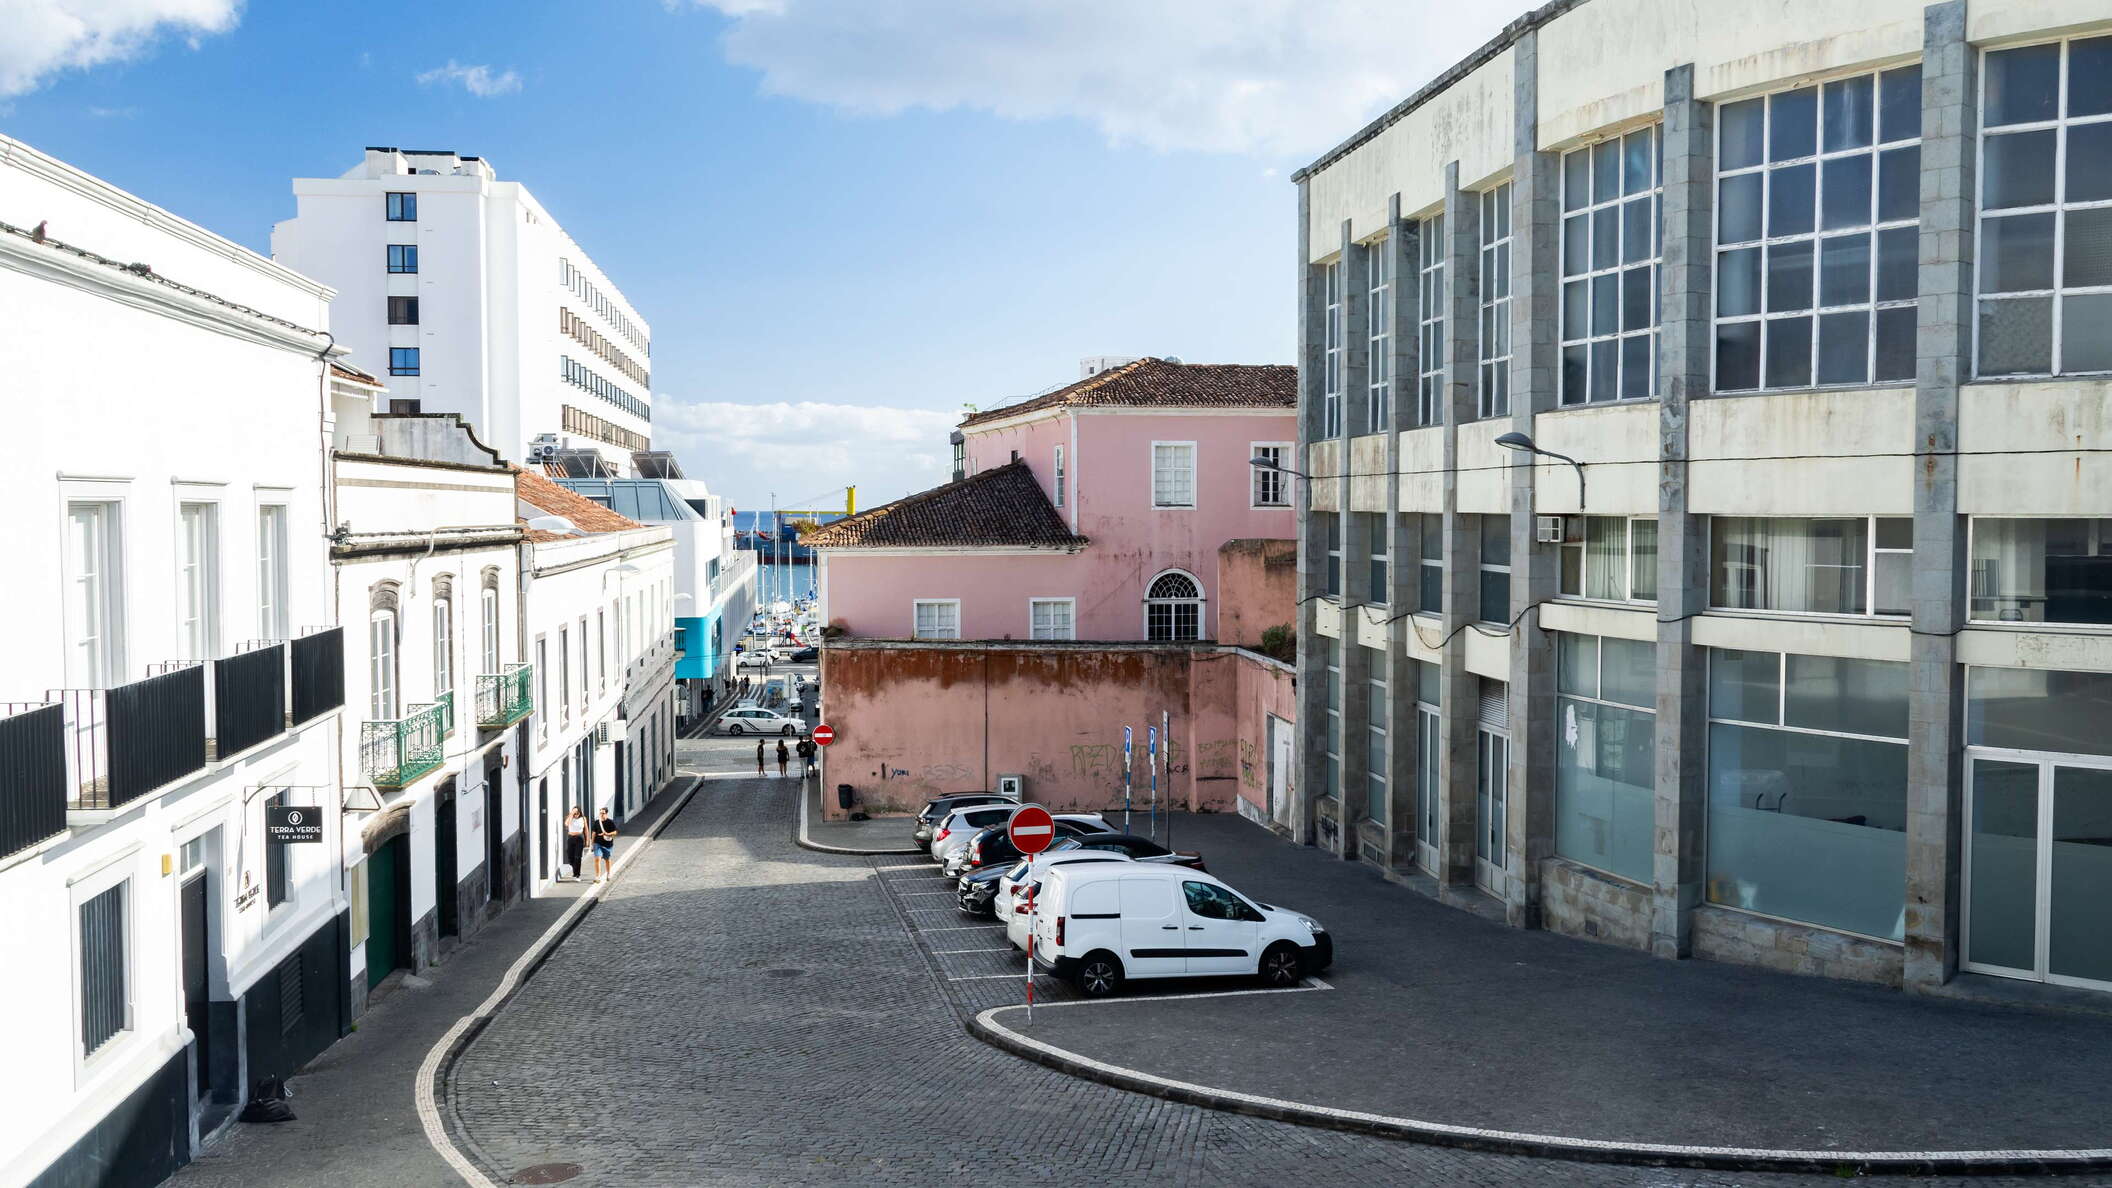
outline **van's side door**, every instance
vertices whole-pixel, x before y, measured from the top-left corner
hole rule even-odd
[[[1174,882],[1164,879],[1126,877],[1119,880],[1121,947],[1126,976],[1131,979],[1176,976],[1185,972],[1186,944]]]
[[[1197,880],[1182,881],[1182,931],[1186,939],[1186,972],[1193,974],[1223,974],[1254,973],[1260,958],[1256,947],[1263,916],[1222,886]]]

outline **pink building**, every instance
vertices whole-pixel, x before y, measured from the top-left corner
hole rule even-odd
[[[1218,639],[1219,550],[1228,540],[1294,537],[1289,478],[1248,464],[1257,453],[1271,453],[1290,466],[1295,437],[1296,371],[1290,366],[1188,364],[1148,358],[1110,367],[1066,387],[966,418],[960,425],[955,481],[830,524],[805,538],[820,558],[820,586],[827,620],[862,638],[1175,641]]]

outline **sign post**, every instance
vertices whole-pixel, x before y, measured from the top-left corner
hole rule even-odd
[[[1047,849],[1054,839],[1053,818],[1045,808],[1030,804],[1015,809],[1008,819],[1007,829],[1009,841],[1027,859],[1029,884],[1028,899],[1030,921],[1026,968],[1026,991],[1027,1023],[1032,1022],[1035,930],[1037,919],[1035,911],[1039,883],[1032,880],[1034,857]]]
[[[825,723],[815,725],[811,735],[812,741],[819,746],[828,746],[834,741],[835,734],[832,727]]]
[[[1123,780],[1124,802],[1124,831],[1129,831],[1131,823],[1131,759],[1133,735],[1131,727],[1125,725],[1123,729]]]
[[[1167,779],[1169,802],[1169,810],[1167,816],[1165,837],[1161,844],[1171,849],[1172,800],[1174,791],[1173,766],[1171,761],[1172,753],[1170,731],[1170,712],[1162,710],[1162,718],[1160,736],[1167,754]],[[1191,758],[1191,790],[1194,786],[1193,758]]]
[[[1151,825],[1150,835],[1155,841],[1158,835],[1158,728],[1150,725],[1147,729],[1147,757],[1149,770]]]

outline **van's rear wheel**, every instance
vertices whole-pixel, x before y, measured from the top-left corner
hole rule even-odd
[[[1109,952],[1097,951],[1082,959],[1073,978],[1076,988],[1087,997],[1107,997],[1119,991],[1124,977],[1119,959]]]
[[[1296,947],[1288,942],[1279,942],[1267,949],[1262,956],[1257,970],[1260,981],[1272,988],[1287,988],[1297,985],[1303,978],[1302,959]]]

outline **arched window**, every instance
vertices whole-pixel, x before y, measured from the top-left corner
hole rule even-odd
[[[1145,602],[1147,639],[1151,641],[1183,641],[1200,639],[1203,601],[1198,581],[1190,575],[1178,570],[1168,570],[1156,576],[1148,587]]]
[[[370,721],[391,721],[399,717],[396,647],[398,636],[399,591],[395,582],[381,582],[371,588],[369,636]]]

